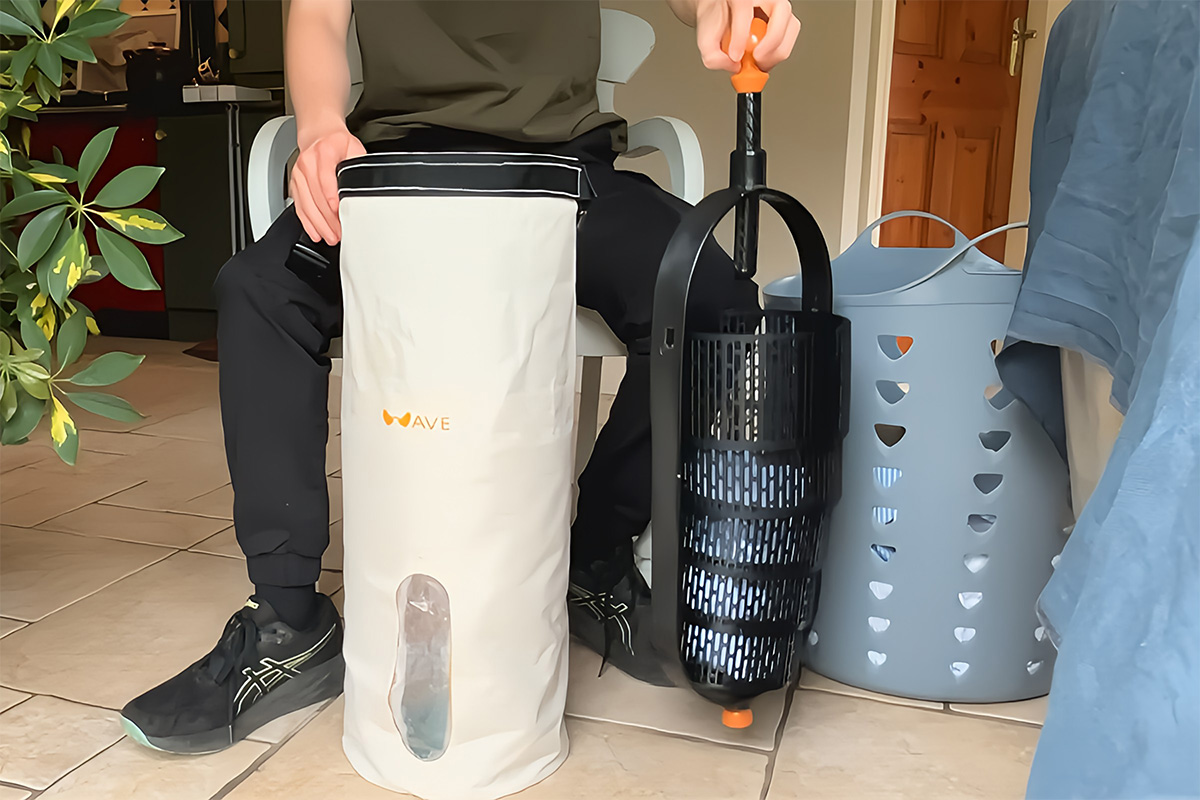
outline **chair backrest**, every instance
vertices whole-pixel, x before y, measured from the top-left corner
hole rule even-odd
[[[643,19],[627,12],[611,9],[601,9],[601,58],[598,74],[597,93],[601,111],[610,112],[614,110],[614,85],[624,85],[633,77],[654,49],[655,35],[652,25]]]
[[[610,112],[614,110],[614,86],[626,84],[634,76],[655,47],[655,34],[651,24],[636,15],[613,9],[601,9],[601,59],[598,73],[597,94],[601,111]],[[347,52],[351,82],[349,105],[351,110],[361,96],[363,81],[361,55],[355,22],[352,17],[348,33]]]

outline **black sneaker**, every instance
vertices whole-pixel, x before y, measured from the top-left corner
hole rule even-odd
[[[340,694],[343,686],[342,625],[337,611],[327,595],[318,597],[317,620],[309,630],[300,631],[283,623],[268,603],[253,597],[229,620],[215,649],[179,674],[128,703],[122,710],[122,725],[131,739],[152,749],[181,754],[213,753],[229,747],[273,719]]]
[[[610,663],[637,680],[657,686],[673,686],[663,669],[660,656],[651,641],[650,589],[631,557],[623,570],[619,566],[596,564],[587,570],[573,569],[570,575],[568,602],[570,632],[602,657],[601,675],[605,665]]]

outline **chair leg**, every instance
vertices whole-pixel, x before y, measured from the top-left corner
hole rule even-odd
[[[652,526],[648,524],[646,530],[635,540],[634,549],[634,555],[635,563],[645,579],[648,585],[652,586]]]
[[[588,461],[593,450],[597,434],[603,358],[596,356],[584,356],[581,377],[581,387],[580,410],[577,430],[575,471],[577,476],[581,474]]]

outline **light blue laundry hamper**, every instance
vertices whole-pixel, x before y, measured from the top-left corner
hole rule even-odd
[[[806,646],[806,667],[835,680],[878,692],[936,701],[1003,702],[1047,694],[1055,652],[1036,615],[1035,605],[1065,541],[1064,528],[1070,521],[1068,472],[1063,460],[1035,418],[1001,386],[993,358],[1003,342],[1021,277],[973,246],[994,233],[1024,224],[1005,226],[971,241],[939,218],[923,212],[897,212],[874,223],[834,262],[835,312],[851,320],[852,345],[850,427],[844,446],[842,499],[833,511],[819,606]],[[888,219],[921,216],[951,227],[955,244],[949,248],[878,248],[870,241],[873,230]],[[790,308],[800,296],[799,275],[772,282],[764,291],[768,308]]]

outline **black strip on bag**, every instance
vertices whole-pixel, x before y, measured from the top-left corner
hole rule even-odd
[[[590,200],[592,191],[581,162],[574,158],[542,154],[453,152],[423,153],[374,153],[344,162],[338,168],[339,195],[343,198],[358,196],[458,196],[557,197],[578,201]]]

